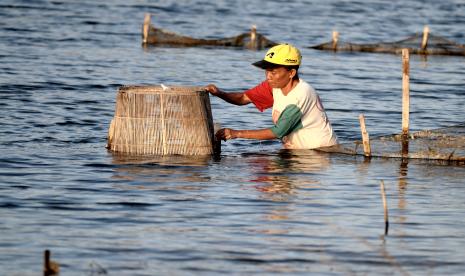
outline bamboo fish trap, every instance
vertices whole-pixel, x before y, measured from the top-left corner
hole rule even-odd
[[[210,155],[214,153],[214,135],[212,114],[208,92],[199,87],[169,87],[162,86],[126,86],[120,87],[117,93],[115,115],[109,127],[107,148],[116,152],[139,155]]]

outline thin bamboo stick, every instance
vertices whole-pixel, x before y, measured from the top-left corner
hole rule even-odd
[[[363,114],[360,114],[359,117],[360,124],[362,136],[363,145],[365,156],[370,157],[371,155],[371,149],[369,137],[369,133],[367,132],[365,122],[365,118]]]
[[[405,157],[408,154],[409,118],[409,108],[410,104],[409,91],[409,53],[408,49],[402,49],[402,64],[403,68],[402,79],[402,153]]]
[[[337,48],[339,33],[337,31],[333,31],[332,34],[332,48],[335,52],[337,49]]]
[[[381,179],[380,186],[381,193],[383,204],[384,213],[385,229],[385,235],[388,235],[389,224],[388,213],[387,203],[385,191],[384,181],[382,180]]]
[[[150,13],[146,13],[144,17],[143,30],[143,42],[144,44],[147,43],[148,36],[149,32],[149,28],[151,21],[151,17]]]
[[[257,37],[256,33],[257,33],[256,29],[256,25],[252,25],[252,26],[250,34],[251,38],[250,36],[250,45],[251,49],[257,49]]]
[[[424,26],[423,32],[423,36],[422,40],[421,49],[424,50],[426,49],[428,41],[429,29],[429,27],[428,26]]]
[[[402,83],[402,133],[408,135],[409,129],[409,53],[408,49],[402,49],[402,62],[403,66]]]

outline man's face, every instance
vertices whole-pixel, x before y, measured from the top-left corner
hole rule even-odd
[[[284,88],[292,79],[295,74],[295,70],[294,69],[290,70],[288,70],[284,67],[277,67],[279,68],[266,69],[265,74],[268,82],[272,88]]]

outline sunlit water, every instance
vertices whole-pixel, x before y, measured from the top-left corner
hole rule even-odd
[[[333,30],[338,30],[342,40],[357,42],[394,41],[420,31],[428,23],[432,32],[464,44],[465,6],[464,1],[303,1],[167,1],[7,1],[0,2],[0,275],[37,275],[41,274],[43,249],[50,248],[55,261],[60,262],[62,275],[98,275],[283,274],[374,275],[378,274],[417,275],[461,274],[465,269],[465,168],[424,162],[377,159],[366,162],[363,158],[303,151],[282,151],[279,142],[231,141],[224,143],[221,158],[155,158],[151,160],[126,160],[105,151],[106,133],[114,111],[116,91],[119,85],[136,84],[217,85],[229,91],[244,90],[260,82],[265,75],[249,64],[263,57],[264,51],[250,51],[241,49],[141,47],[140,29],[144,13],[151,12],[156,26],[195,37],[210,38],[232,36],[248,30],[252,24],[273,41],[291,42],[300,48],[304,57],[300,76],[311,83],[320,94],[340,141],[345,142],[360,138],[358,115],[364,113],[371,136],[399,133],[401,117],[401,56],[384,54],[320,52],[306,47],[328,41]],[[464,122],[465,100],[465,59],[461,57],[427,57],[411,56],[411,130],[439,128]],[[270,127],[270,112],[259,113],[253,106],[235,107],[212,97],[213,119],[228,127],[248,129]],[[379,185],[382,179],[386,186],[390,223],[389,234],[384,236],[383,210]]]

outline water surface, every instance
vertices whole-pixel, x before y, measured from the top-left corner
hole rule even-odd
[[[249,64],[263,57],[264,51],[218,48],[197,48],[141,47],[140,31],[144,13],[151,12],[154,25],[176,32],[201,38],[229,37],[247,31],[253,23],[271,40],[292,43],[301,48],[304,57],[300,75],[319,92],[341,143],[360,138],[358,115],[364,113],[371,136],[399,133],[401,124],[401,56],[384,54],[320,52],[306,47],[328,41],[333,30],[338,30],[343,40],[364,43],[398,40],[421,30],[426,23],[433,33],[464,44],[465,4],[461,1],[291,1],[163,1],[6,1],[0,3],[0,217],[0,273],[6,275],[36,275],[41,272],[43,249],[51,249],[53,259],[60,263],[63,275],[217,275],[324,274],[328,275],[375,274],[417,275],[460,274],[465,270],[464,168],[428,162],[374,159],[369,162],[360,157],[326,154],[310,151],[283,151],[278,141],[264,142],[237,140],[224,142],[221,158],[154,158],[150,160],[126,160],[105,150],[107,128],[114,113],[116,90],[120,85],[149,84],[204,85],[212,82],[228,91],[244,90],[264,80],[263,72]],[[429,57],[411,56],[411,130],[431,129],[464,123],[465,63],[462,57]],[[259,113],[253,106],[235,107],[212,97],[213,117],[224,126],[248,129],[267,127],[271,124],[270,112]],[[390,220],[389,236],[384,236],[383,211],[379,187],[381,179],[386,186]]]

